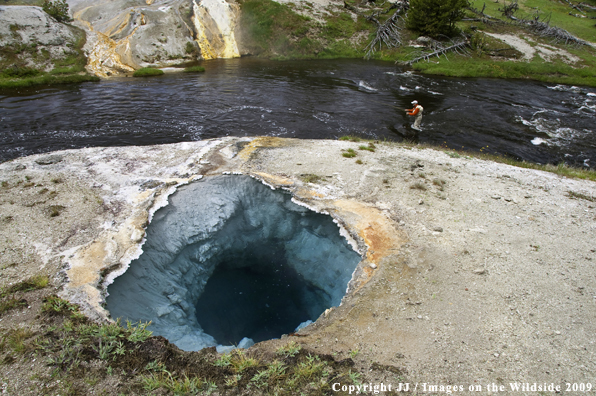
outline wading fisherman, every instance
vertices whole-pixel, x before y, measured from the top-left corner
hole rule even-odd
[[[413,129],[420,130],[420,126],[422,118],[423,108],[416,100],[415,100],[410,103],[414,106],[412,109],[406,109],[407,114],[411,116],[415,116],[415,120],[413,125],[412,127]]]

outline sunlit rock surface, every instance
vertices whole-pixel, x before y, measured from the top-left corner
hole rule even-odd
[[[339,305],[360,258],[348,245],[330,216],[322,215],[291,202],[291,195],[276,191],[249,177],[232,175],[207,178],[180,188],[170,199],[170,204],[156,213],[147,233],[142,255],[108,289],[107,307],[113,318],[152,322],[152,331],[169,339],[182,349],[195,350],[219,344],[239,344],[245,337],[259,341],[292,332],[302,322],[316,319],[326,308]],[[222,268],[211,290],[208,294],[205,287],[217,267]],[[199,321],[214,331],[207,335]],[[267,283],[266,290],[260,290],[259,282]],[[220,304],[223,299],[231,304]],[[201,296],[205,291],[207,298]]]
[[[169,66],[197,59],[197,51],[189,51],[196,46],[193,37],[193,29],[189,26],[191,9],[188,1],[178,0],[148,1],[96,0],[69,0],[75,22],[87,31],[88,35],[87,49],[89,53],[88,68],[98,75],[103,76],[132,71],[139,68],[154,65],[161,67]]]
[[[53,68],[52,60],[62,59],[76,53],[71,47],[75,46],[78,38],[74,28],[58,22],[52,18],[39,7],[27,6],[0,6],[0,47],[10,52],[12,48],[18,48],[22,46],[35,47],[35,51],[14,50],[15,56],[30,67],[49,69]],[[79,30],[79,35],[83,34]]]
[[[220,0],[206,0],[199,2],[188,0],[136,0],[132,1],[116,0],[68,0],[76,23],[87,31],[88,38],[86,48],[89,55],[88,70],[100,76],[106,76],[131,72],[142,67],[152,66],[166,67],[200,59],[226,58],[239,56],[238,50],[233,32],[238,11],[238,5]]]
[[[224,0],[193,0],[193,4],[194,14],[192,19],[197,32],[197,41],[200,47],[203,59],[228,58],[239,57],[240,55],[234,34],[239,8],[235,3],[229,3]]]

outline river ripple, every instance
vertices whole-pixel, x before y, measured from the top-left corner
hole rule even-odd
[[[569,164],[594,167],[596,162],[596,89],[572,87],[518,80],[464,79],[430,77],[402,71],[391,63],[351,60],[278,62],[249,58],[203,62],[207,72],[199,74],[176,74],[146,79],[121,78],[70,86],[48,87],[5,92],[0,97],[0,161],[31,154],[69,148],[158,144],[197,140],[226,136],[254,136],[259,135],[319,139],[334,139],[347,133],[369,138],[393,140],[416,139],[420,142],[454,148],[488,152],[541,163],[565,161]],[[423,130],[414,136],[404,111],[415,98],[424,106]]]

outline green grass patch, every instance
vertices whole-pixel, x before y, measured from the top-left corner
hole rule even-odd
[[[352,158],[356,156],[357,154],[355,150],[350,148],[350,149],[345,150],[342,154],[343,157],[348,158]]]
[[[300,47],[290,43],[290,37],[301,39],[305,38],[306,33],[312,25],[310,18],[300,15],[293,11],[289,6],[270,0],[246,0],[240,2],[241,8],[240,26],[243,26],[245,37],[249,45],[255,53],[263,56],[282,55],[286,55],[294,51],[298,51]],[[303,47],[309,47],[309,43],[303,42]]]
[[[205,70],[205,68],[201,66],[193,66],[189,67],[186,67],[184,70],[184,72],[204,72]]]
[[[163,71],[159,69],[146,67],[147,68],[142,68],[137,70],[133,73],[133,77],[147,77],[163,75],[164,73]]]
[[[3,46],[0,50],[0,89],[16,89],[39,85],[45,85],[68,84],[95,81],[99,81],[98,77],[86,74],[85,67],[87,60],[82,49],[86,41],[85,33],[81,30],[72,27],[76,40],[68,44],[71,51],[62,59],[52,59],[48,50],[44,48],[38,48],[37,42],[27,45],[19,43]],[[54,66],[51,71],[47,72],[27,66],[26,58],[32,60],[42,68]]]
[[[414,70],[429,74],[457,77],[479,77],[521,79],[531,79],[545,82],[575,85],[596,86],[596,75],[594,71],[596,66],[592,63],[594,59],[589,59],[583,68],[575,68],[560,61],[550,62],[537,58],[528,63],[524,62],[506,61],[496,62],[490,59],[474,59],[458,56],[451,56],[449,61],[443,58],[437,62],[420,62],[413,65]]]
[[[360,142],[362,139],[356,136],[352,135],[344,135],[346,136],[342,136],[337,140],[344,141],[349,141],[356,142]]]
[[[45,288],[49,283],[49,278],[45,275],[39,275],[27,279],[23,281],[10,286],[0,291],[0,298],[3,298],[9,294],[13,294],[17,292],[25,292]]]
[[[359,150],[364,150],[372,152],[375,152],[376,148],[375,144],[371,142],[366,146],[364,145],[359,146]]]
[[[243,0],[241,4],[241,17],[240,24],[243,28],[242,34],[249,49],[252,54],[277,60],[308,59],[362,58],[364,54],[363,49],[368,41],[361,38],[367,37],[374,28],[373,24],[360,17],[353,19],[351,14],[347,12],[337,12],[325,16],[325,23],[321,23],[301,14],[296,13],[292,8],[297,5],[282,4],[269,0]],[[307,3],[304,7],[309,8]]]

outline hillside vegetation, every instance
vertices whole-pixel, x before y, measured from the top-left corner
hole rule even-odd
[[[592,42],[596,40],[596,3],[592,0],[593,8],[588,5],[578,10],[566,3],[549,0],[520,0],[516,3],[508,2],[485,2],[481,0],[470,1],[450,38],[438,35],[436,40],[422,37],[420,33],[407,29],[407,10],[395,15],[400,3],[356,1],[321,3],[300,2],[283,4],[268,0],[241,0],[241,37],[250,54],[275,59],[322,59],[347,57],[380,59],[406,64],[423,73],[465,77],[529,78],[545,81],[579,85],[596,86],[596,50]],[[546,58],[538,53],[529,59],[516,48],[486,33],[521,37],[530,47],[544,46],[553,50],[563,50],[580,59],[572,63],[565,56],[557,55]],[[535,27],[524,24],[521,20],[547,24],[548,28],[562,28],[579,41],[571,42],[549,36],[541,36]],[[462,44],[455,52],[440,53],[441,48]],[[508,17],[503,11],[509,8],[515,9]],[[380,35],[389,31],[386,27],[391,27],[393,34]],[[439,50],[437,55],[425,56]]]
[[[3,7],[0,30],[0,89],[20,88],[33,85],[48,84],[71,83],[86,81],[98,81],[97,77],[86,74],[85,67],[87,60],[82,48],[86,41],[85,32],[73,26],[60,23],[37,7]]]

